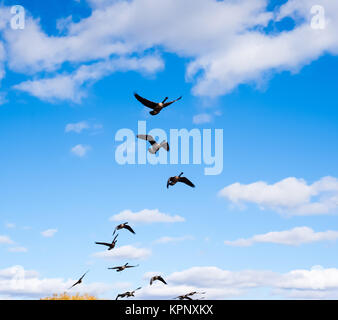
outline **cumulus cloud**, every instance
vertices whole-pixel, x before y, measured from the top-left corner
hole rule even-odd
[[[217,267],[210,266],[208,267],[194,267],[173,273],[165,277],[169,286],[144,287],[139,291],[138,298],[143,299],[171,299],[179,295],[193,291],[202,292],[206,292],[205,297],[208,299],[229,299],[241,298],[253,290],[260,288],[268,289],[267,299],[274,297],[277,295],[282,298],[299,299],[338,298],[338,269],[334,268],[324,268],[320,266],[315,266],[309,269],[302,269],[292,270],[286,273],[281,273],[263,270],[248,270],[234,271],[224,270]],[[203,297],[203,295],[196,295],[195,298]]]
[[[145,209],[138,212],[133,212],[130,210],[125,210],[111,217],[110,216],[110,221],[126,221],[136,223],[167,223],[182,222],[186,220],[182,217],[177,215],[173,216],[168,214],[162,213],[157,209],[149,210],[150,209]]]
[[[259,85],[273,73],[284,71],[296,72],[322,55],[328,53],[336,56],[338,52],[338,37],[336,31],[338,27],[338,5],[336,1],[328,0],[290,0],[273,11],[268,11],[268,0],[249,0],[227,1],[203,0],[140,0],[136,1],[90,0],[92,11],[89,16],[74,23],[71,17],[59,21],[63,31],[61,36],[51,36],[45,33],[38,18],[33,18],[27,13],[25,29],[20,32],[6,28],[2,31],[8,57],[1,58],[7,60],[11,70],[28,74],[35,74],[41,71],[53,72],[60,71],[65,62],[69,62],[77,68],[72,74],[61,74],[51,78],[25,81],[15,87],[45,100],[64,99],[79,102],[86,94],[85,87],[88,82],[95,81],[120,69],[111,66],[109,60],[113,56],[117,57],[118,64],[123,64],[122,59],[135,59],[135,65],[131,69],[142,73],[142,58],[130,58],[135,56],[140,57],[146,52],[170,52],[189,59],[186,71],[186,79],[193,82],[193,94],[204,96],[215,96],[229,93],[239,85],[255,83]],[[314,14],[311,10],[312,5],[321,5],[325,10],[325,29],[312,28],[311,22]],[[102,65],[105,70],[85,77],[81,76],[81,67],[88,68],[88,63],[93,63],[99,71]],[[290,17],[294,22],[294,27],[289,30],[279,30],[276,23]],[[159,57],[152,53],[152,73],[161,70],[163,63]],[[266,31],[269,24],[276,26],[272,31]],[[106,21],[114,21],[113,25]]]
[[[79,144],[71,148],[71,153],[78,157],[84,157],[91,148],[92,147],[85,145]]]
[[[307,227],[297,227],[290,230],[269,232],[265,234],[259,234],[247,239],[240,239],[232,241],[226,240],[228,241],[223,242],[228,245],[235,246],[250,246],[256,243],[272,243],[288,245],[295,246],[310,243],[322,241],[333,241],[338,239],[338,231],[334,231],[314,232],[311,228]]]
[[[41,232],[41,234],[43,237],[47,237],[48,238],[52,237],[56,234],[58,230],[56,229],[48,229],[46,230]]]
[[[135,58],[127,58],[111,59],[107,61],[99,62],[88,65],[82,65],[77,70],[70,74],[63,73],[53,77],[46,78],[35,80],[29,80],[15,85],[14,88],[26,92],[43,100],[49,101],[62,100],[69,100],[78,103],[86,96],[85,87],[116,71],[137,71],[145,73],[152,73],[162,68],[163,64],[161,60],[157,57],[149,56],[151,57]]]
[[[112,250],[108,250],[100,252],[95,253],[94,252],[93,257],[106,259],[108,260],[133,259],[139,260],[140,259],[142,260],[148,258],[151,254],[151,250],[146,248],[141,248],[135,247],[131,245],[125,245],[127,246],[123,246],[116,248]]]
[[[248,184],[235,183],[224,188],[219,193],[220,196],[225,198],[235,204],[251,203],[256,204],[262,209],[268,208],[289,214],[298,215],[326,214],[336,212],[338,205],[338,179],[334,177],[325,177],[311,184],[307,184],[305,180],[290,177],[270,185],[265,182],[260,181]]]
[[[77,279],[47,278],[42,278],[39,273],[33,270],[25,270],[24,267],[18,265],[0,270],[0,296],[6,296],[12,299],[42,298],[48,296],[50,296],[55,293],[64,293]],[[94,283],[96,282],[88,284],[84,283],[75,290],[81,294],[87,293],[96,296],[112,289],[112,286],[101,283]]]

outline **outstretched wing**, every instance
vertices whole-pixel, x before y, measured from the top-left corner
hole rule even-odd
[[[127,265],[126,268],[130,268],[137,267],[140,265],[131,266]]]
[[[165,284],[167,284],[165,280],[160,276],[158,276],[157,280],[158,280],[164,283]]]
[[[116,267],[110,267],[107,269],[113,269],[113,270],[121,268],[118,266]]]
[[[128,225],[124,225],[126,226],[124,228],[128,230],[134,234],[135,234],[134,230]]]
[[[144,140],[149,141],[151,145],[155,144],[156,142],[152,136],[150,135],[139,134],[138,133],[137,138]]]
[[[179,182],[182,182],[188,185],[189,186],[193,187],[194,188],[195,186],[190,180],[185,177],[179,177]]]
[[[112,245],[110,243],[100,242],[95,242],[95,244],[103,245],[108,246]]]
[[[169,188],[170,183],[171,179],[170,177],[167,181],[167,188]]]
[[[68,290],[69,290],[81,282],[78,281],[74,283]]]
[[[163,107],[166,107],[179,100],[183,97],[181,95],[180,97],[174,100],[170,101],[166,103],[164,103]]]
[[[146,99],[140,96],[136,93],[134,93],[135,98],[145,106],[151,108],[151,109],[155,109],[158,105],[158,104],[152,101]]]
[[[164,141],[162,143],[161,141],[160,147],[162,147],[167,151],[169,151],[169,146],[168,142]]]
[[[83,281],[82,280],[89,271],[89,270],[83,274],[79,280],[79,281]]]

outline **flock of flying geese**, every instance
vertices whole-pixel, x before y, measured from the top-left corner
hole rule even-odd
[[[183,97],[180,97],[174,100],[167,102],[168,98],[167,96],[162,102],[157,103],[146,99],[140,96],[136,93],[134,93],[135,98],[145,106],[153,110],[149,112],[152,116],[159,114],[162,109],[169,106]],[[151,154],[155,154],[162,148],[169,152],[169,145],[167,141],[163,141],[160,143],[156,142],[154,138],[150,135],[138,134],[137,138],[148,141],[151,146],[148,150]],[[168,179],[167,184],[167,189],[170,186],[174,186],[178,181],[194,188],[196,186],[187,178],[182,176],[184,172],[182,172],[177,176],[173,176]],[[108,247],[107,251],[115,248],[117,241],[118,233],[116,235],[111,242],[95,242],[95,244],[104,246]],[[136,233],[129,224],[126,222],[115,227],[113,234],[113,237],[117,231],[123,229],[127,230],[134,234]],[[129,265],[129,263],[125,263],[125,264],[121,266],[109,267],[108,269],[112,270],[116,270],[116,272],[121,272],[125,270],[125,269],[137,267],[140,265]],[[196,294],[205,294],[205,292],[200,292],[195,291],[176,297],[173,299],[185,300],[194,300],[190,297]],[[117,295],[116,300],[120,298],[128,297],[134,297],[135,292],[142,288],[138,286],[138,288],[132,291],[128,291]],[[155,281],[159,281],[166,285],[168,283],[163,279],[161,275],[156,275],[150,278],[150,285],[152,285]],[[89,271],[89,270],[81,276],[79,280],[74,283],[68,290],[79,284],[81,284],[84,277]]]

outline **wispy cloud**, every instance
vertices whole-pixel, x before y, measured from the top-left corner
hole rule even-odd
[[[205,113],[201,113],[203,114],[198,114],[194,116],[193,117],[193,123],[196,124],[203,124],[212,122],[213,118],[212,115]]]
[[[154,242],[159,244],[174,243],[190,240],[194,240],[195,239],[194,237],[189,235],[185,235],[185,236],[178,237],[174,237],[164,236],[154,241]]]
[[[226,245],[237,246],[250,246],[256,243],[272,243],[295,246],[310,243],[322,241],[333,241],[338,239],[338,231],[334,231],[314,232],[311,228],[307,227],[297,227],[290,230],[269,232],[268,233],[256,235],[250,238],[231,241],[228,240],[224,242]]]
[[[109,251],[108,250],[100,252],[95,253],[94,252],[93,257],[106,259],[109,260],[131,259],[135,259],[140,260],[148,258],[151,254],[151,250],[146,248],[141,248],[135,247],[131,245],[127,245],[125,246],[119,247]]]
[[[79,144],[71,148],[71,153],[78,157],[83,157],[87,154],[90,149],[91,151],[91,147],[87,145],[86,145]]]
[[[10,238],[10,237],[4,235],[0,235],[0,244],[12,244],[15,242],[11,239]]]
[[[47,237],[48,238],[52,237],[56,234],[58,230],[56,229],[48,229],[46,230],[41,232],[41,234],[43,237]]]
[[[174,214],[174,216],[160,212],[158,209],[148,210],[150,209],[145,209],[137,212],[133,212],[130,210],[125,210],[109,218],[110,221],[120,221],[124,220],[135,223],[167,223],[182,222],[186,220],[182,217]]]

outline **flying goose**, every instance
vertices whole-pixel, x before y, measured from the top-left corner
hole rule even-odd
[[[155,276],[153,276],[150,280],[150,284],[151,286],[153,282],[157,280],[158,280],[164,283],[165,284],[167,284],[165,280],[159,275]]]
[[[69,290],[75,286],[82,283],[82,280],[84,277],[89,271],[89,270],[81,276],[79,280],[72,285],[68,290]]]
[[[108,246],[108,250],[112,250],[115,246],[117,241],[118,233],[114,238],[112,242],[113,243],[99,242],[95,242],[96,244]]]
[[[167,96],[162,102],[156,103],[158,102],[153,102],[144,98],[140,96],[136,93],[134,93],[135,98],[145,106],[149,108],[154,109],[148,113],[152,114],[150,115],[156,115],[164,108],[181,99],[182,97],[182,96],[172,101],[166,102],[168,98]]]
[[[173,299],[185,300],[184,299],[190,300],[194,300],[193,299],[189,297],[196,294],[204,294],[207,292],[200,292],[200,293],[195,291],[184,295],[181,295]],[[196,299],[199,300],[200,300],[200,299]],[[204,298],[200,298],[202,299]]]
[[[115,271],[120,272],[126,269],[127,268],[131,268],[139,266],[140,265],[130,266],[128,264],[127,262],[125,265],[121,266],[111,267],[107,269],[117,270]]]
[[[133,291],[128,291],[124,293],[120,294],[117,295],[116,299],[117,301],[119,297],[122,298],[126,297],[128,298],[133,296],[134,297],[135,290],[136,291],[140,289],[142,288],[140,287],[138,288]]]
[[[185,177],[182,177],[183,173],[182,171],[178,176],[170,177],[167,182],[167,188],[169,188],[169,186],[174,186],[177,182],[181,182],[187,184],[189,186],[194,188],[195,186],[190,180]]]
[[[117,230],[126,229],[130,231],[131,233],[135,234],[134,230],[128,225],[128,222],[124,222],[126,223],[119,224],[119,225],[115,227],[113,234],[114,235]]]
[[[151,135],[138,134],[137,137],[138,138],[144,140],[149,141],[152,147],[151,147],[147,150],[152,154],[156,154],[158,150],[162,147],[167,151],[169,151],[169,146],[168,142],[164,140],[159,144],[157,143]]]

